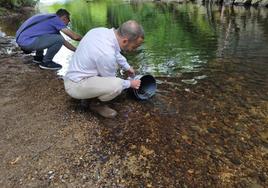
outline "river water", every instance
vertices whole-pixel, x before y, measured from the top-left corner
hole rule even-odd
[[[116,27],[125,20],[134,19],[143,25],[145,32],[145,42],[135,53],[125,55],[140,75],[148,73],[156,76],[158,87],[156,95],[148,101],[138,101],[130,99],[127,92],[112,102],[113,107],[120,113],[116,120],[100,120],[104,126],[100,128],[103,149],[101,155],[106,157],[111,151],[122,159],[131,152],[136,158],[130,164],[139,166],[139,170],[143,172],[150,170],[149,177],[153,186],[167,187],[181,184],[175,180],[183,176],[187,185],[196,186],[209,185],[220,186],[223,181],[237,181],[240,186],[244,187],[256,181],[261,185],[267,184],[254,177],[241,183],[240,175],[246,177],[251,173],[241,167],[251,168],[256,173],[268,173],[267,167],[264,162],[267,155],[268,131],[268,12],[266,8],[219,6],[208,4],[203,5],[190,3],[184,4],[152,2],[126,1],[84,1],[80,0],[66,1],[41,1],[39,7],[41,12],[53,12],[62,7],[68,9],[71,13],[71,28],[77,32],[83,35],[90,29],[96,27]],[[63,47],[54,60],[65,67],[58,74],[63,75],[71,57],[72,53]],[[2,35],[14,35],[16,29],[22,20],[15,21],[11,24],[2,20],[0,24]],[[132,182],[132,187],[142,187],[147,184],[148,177],[131,169],[132,175],[139,179],[138,183]],[[260,162],[259,166],[249,156],[254,157]],[[72,107],[81,111],[78,103]],[[228,177],[220,173],[228,172]],[[197,177],[191,185],[192,177]],[[219,179],[215,179],[215,173]],[[139,157],[139,152],[143,157]]]
[[[40,0],[39,11],[43,13],[48,12],[54,12],[61,7],[68,9],[71,13],[71,23],[70,27],[74,30],[83,35],[90,29],[96,27],[116,27],[122,22],[129,19],[136,19],[142,24],[145,30],[145,42],[138,52],[128,56],[129,63],[135,67],[140,74],[148,73],[158,76],[169,76],[173,77],[180,76],[184,73],[194,72],[198,72],[205,66],[217,59],[241,61],[246,64],[255,64],[267,62],[268,50],[267,44],[268,40],[268,25],[267,20],[268,12],[266,8],[222,7],[211,5],[188,4],[140,2],[110,1],[72,1]],[[30,15],[26,15],[25,18],[20,19],[4,20],[0,21],[1,27],[1,35],[14,35],[16,30],[22,21]],[[63,48],[59,54],[55,57],[55,61],[62,64],[67,65],[72,53]],[[194,84],[199,81],[195,79],[186,83]],[[204,78],[209,75],[200,73],[200,78]],[[267,68],[264,63],[259,69]],[[65,66],[61,74],[64,74]]]

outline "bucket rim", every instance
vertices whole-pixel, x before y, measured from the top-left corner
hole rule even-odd
[[[152,86],[150,87],[151,91],[151,92],[148,93],[146,90],[146,93],[143,94],[139,93],[139,91],[140,87],[139,89],[135,89],[133,88],[132,90],[136,98],[140,99],[141,100],[145,100],[150,98],[155,95],[155,94],[157,87],[156,80],[153,76],[149,74],[144,74],[146,75],[137,75],[133,78],[136,79],[140,79],[142,82],[142,78],[144,78],[148,77],[152,80],[150,80],[152,83],[151,82]]]

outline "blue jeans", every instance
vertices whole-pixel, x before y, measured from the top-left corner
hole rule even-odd
[[[43,56],[44,49],[47,49],[47,51],[43,59],[43,62],[47,62],[52,61],[52,60],[56,54],[60,49],[62,46],[64,42],[64,39],[62,35],[60,34],[45,34],[47,35],[43,35],[36,38],[33,43],[27,46],[20,47],[23,49],[30,51],[36,51],[36,56]]]

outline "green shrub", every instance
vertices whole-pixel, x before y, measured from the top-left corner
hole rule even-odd
[[[34,6],[37,2],[39,0],[0,0],[0,5],[1,7],[12,8],[18,8],[24,6]]]

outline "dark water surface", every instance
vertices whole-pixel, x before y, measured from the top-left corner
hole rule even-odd
[[[116,181],[117,188],[124,184],[128,187],[230,187],[268,186],[268,180],[268,146],[268,10],[264,8],[224,7],[207,5],[166,3],[143,3],[120,1],[85,1],[77,0],[64,3],[49,4],[40,4],[40,12],[53,12],[61,7],[67,8],[72,14],[72,28],[83,35],[91,28],[100,26],[111,27],[116,27],[125,20],[136,19],[144,26],[146,36],[144,45],[135,53],[128,55],[129,63],[135,67],[139,74],[149,73],[157,77],[158,89],[156,95],[148,101],[139,101],[131,99],[126,92],[110,103],[119,113],[118,119],[109,120],[99,118],[102,125],[98,131],[102,148],[96,148],[101,159],[106,169],[111,162],[118,171],[111,171],[109,175],[104,176]],[[66,66],[72,54],[63,48],[54,60]],[[8,22],[1,22],[1,31],[13,36],[14,30],[10,32]],[[103,177],[95,181],[102,185],[111,186]],[[84,168],[79,170],[90,173],[88,169]],[[65,68],[59,73],[64,74]],[[89,143],[95,142],[89,138]]]

